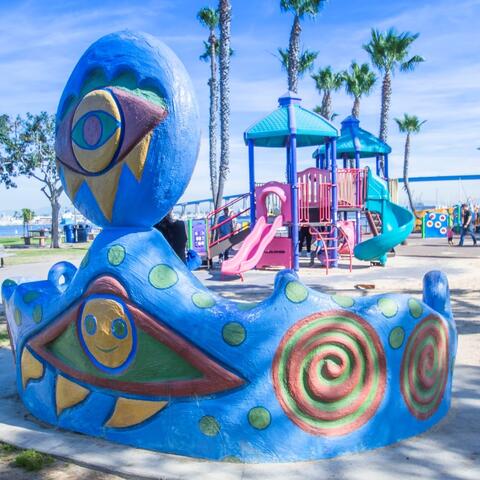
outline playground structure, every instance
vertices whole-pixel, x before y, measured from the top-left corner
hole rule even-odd
[[[298,97],[289,93],[279,99],[279,108],[249,128],[244,135],[249,154],[250,207],[236,213],[233,218],[250,213],[250,225],[217,239],[213,233],[220,227],[209,222],[210,256],[238,243],[244,242],[235,257],[222,263],[222,274],[239,275],[255,267],[278,266],[299,270],[299,227],[308,227],[317,244],[319,258],[326,268],[336,267],[341,256],[347,257],[351,269],[353,255],[362,260],[385,265],[388,252],[408,237],[414,226],[414,217],[410,212],[390,201],[388,171],[388,156],[390,147],[360,127],[358,119],[350,115],[343,121],[340,135],[336,128],[322,117],[302,107]],[[272,182],[257,184],[255,180],[254,147],[287,148],[287,179],[286,183]],[[313,154],[317,165],[297,173],[296,158],[296,147],[309,147],[321,145]],[[362,214],[367,218],[373,237],[362,242],[360,225]],[[360,159],[376,157],[376,176],[367,168],[361,168]],[[247,198],[246,194],[226,204],[231,207]],[[219,211],[210,213],[209,219],[215,218]],[[273,215],[273,203],[277,212]]]
[[[271,297],[247,306],[225,299],[208,290],[180,261],[161,234],[152,227],[173,207],[188,183],[195,166],[200,137],[195,94],[186,70],[172,51],[154,37],[127,31],[103,36],[84,53],[68,81],[57,110],[56,150],[64,188],[78,210],[103,227],[78,268],[66,261],[53,265],[46,280],[20,284],[6,279],[2,289],[19,395],[28,411],[38,419],[56,427],[139,447],[180,455],[230,462],[281,462],[319,459],[383,446],[426,431],[445,417],[450,406],[453,371],[457,340],[446,277],[439,271],[424,276],[423,301],[408,295],[389,294],[354,298],[343,295],[326,295],[305,287],[291,269],[277,273]],[[295,191],[287,184],[268,185],[258,189],[254,230],[266,239],[280,223],[296,222]],[[278,197],[282,203],[281,213],[270,225],[263,200]],[[261,248],[251,249],[252,259]],[[332,177],[332,197],[337,183]]]

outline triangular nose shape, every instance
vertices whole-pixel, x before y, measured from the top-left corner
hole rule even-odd
[[[130,152],[138,142],[142,138],[150,131],[152,130],[167,117],[168,113],[166,108],[120,88],[113,87],[109,88],[117,99],[121,107],[123,114],[123,140],[119,156],[121,158]]]

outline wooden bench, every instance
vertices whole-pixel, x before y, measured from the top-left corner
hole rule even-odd
[[[5,249],[4,245],[0,245],[0,267],[4,267],[4,260],[5,258],[15,256],[15,254],[13,253],[7,253],[6,249]]]

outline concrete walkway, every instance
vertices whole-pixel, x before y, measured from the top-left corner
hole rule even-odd
[[[420,296],[422,276],[427,270],[440,269],[448,274],[452,293],[452,304],[459,333],[459,344],[454,377],[454,395],[452,408],[447,418],[433,429],[418,437],[378,450],[315,462],[288,464],[236,464],[200,461],[131,448],[60,430],[40,424],[31,417],[17,398],[13,363],[10,349],[0,347],[0,440],[24,448],[31,448],[63,458],[78,464],[100,469],[128,478],[209,480],[272,479],[278,480],[311,479],[346,479],[350,480],[403,479],[420,478],[424,480],[453,479],[478,480],[480,476],[480,291],[480,249],[447,247],[444,241],[422,241],[415,239],[406,247],[400,247],[386,268],[366,268],[356,261],[353,273],[343,270],[332,271],[327,278],[320,268],[306,269],[301,272],[301,279],[314,288],[324,291],[354,291],[357,283],[371,283],[375,285],[374,293],[382,291],[409,292]],[[237,279],[222,282],[218,276],[200,270],[198,275],[206,285],[221,294],[242,301],[260,300],[271,292],[275,272],[248,272],[243,283]],[[8,277],[44,277],[49,265],[37,264],[33,266],[8,267],[0,271],[0,281]]]

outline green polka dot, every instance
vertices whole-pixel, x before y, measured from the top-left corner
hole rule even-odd
[[[88,265],[89,259],[89,252],[87,252],[85,256],[83,258],[80,264],[80,268],[84,268]]]
[[[29,304],[36,300],[40,295],[40,293],[36,291],[28,291],[30,292],[26,292],[23,296],[23,299],[24,303]]]
[[[199,427],[202,433],[206,435],[211,437],[215,436],[219,433],[220,429],[220,426],[217,420],[212,416],[205,416],[200,419],[199,423]]]
[[[149,280],[152,286],[158,289],[166,289],[171,287],[176,284],[178,280],[178,275],[169,265],[161,264],[156,266],[150,271],[149,276]]]
[[[248,420],[251,426],[259,430],[263,430],[269,426],[271,422],[271,417],[270,413],[266,408],[262,407],[253,407],[248,413]]]
[[[42,307],[41,305],[36,305],[33,311],[32,317],[34,322],[36,323],[40,323],[42,319],[43,316]]]
[[[405,332],[403,328],[399,326],[392,329],[389,336],[389,342],[390,346],[394,349],[397,349],[401,347],[404,341],[405,337]]]
[[[340,306],[345,308],[349,308],[353,306],[355,302],[354,299],[348,296],[340,295],[337,294],[332,296],[332,300]]]
[[[418,318],[422,315],[423,311],[423,308],[421,303],[417,300],[411,297],[408,301],[408,306],[410,313],[414,318]]]
[[[292,281],[287,284],[285,291],[286,296],[291,302],[295,303],[299,303],[305,301],[308,296],[308,291],[305,286],[300,283],[296,281]]]
[[[228,344],[232,346],[238,346],[243,343],[246,337],[246,333],[245,329],[241,323],[235,322],[230,322],[225,324],[222,330],[222,334],[224,341]]]
[[[118,266],[124,261],[125,257],[125,249],[123,246],[119,245],[113,245],[108,251],[108,260],[110,264],[114,266]]]
[[[242,311],[247,311],[252,309],[256,307],[259,304],[256,302],[253,302],[249,303],[238,303],[236,304],[238,309]]]
[[[17,283],[13,280],[9,279],[5,279],[2,285],[2,287],[13,287],[17,286]]]
[[[393,300],[389,298],[385,297],[383,297],[379,299],[377,303],[378,307],[383,315],[388,318],[394,317],[397,313],[398,311],[398,307],[397,303]]]
[[[192,303],[199,308],[209,308],[214,306],[216,302],[215,301],[213,297],[207,293],[203,292],[198,292],[192,295]]]
[[[14,314],[14,318],[15,322],[19,327],[22,323],[22,315],[20,310],[16,309],[15,308]]]
[[[227,456],[222,459],[222,462],[231,463],[243,463],[238,457],[234,456]]]

